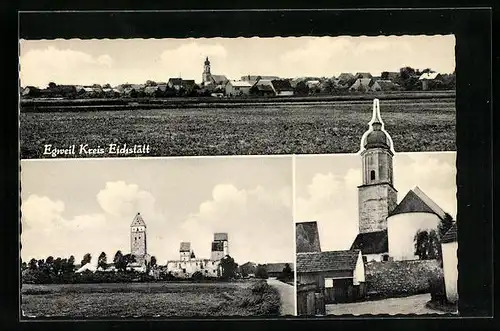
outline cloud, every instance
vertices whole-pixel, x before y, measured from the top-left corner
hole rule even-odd
[[[127,184],[121,180],[116,182],[107,182],[104,189],[97,194],[97,200],[102,209],[106,212],[114,216],[125,216],[134,214],[138,212],[152,212],[154,209],[155,199],[152,194],[146,191],[140,190],[138,186],[134,184]]]
[[[96,75],[98,75],[100,70],[111,67],[113,63],[112,58],[106,54],[94,57],[84,52],[67,49],[59,49],[52,46],[42,49],[35,49],[27,52],[20,57],[20,76],[22,85],[35,85],[41,87],[45,87],[51,81],[61,84],[70,83],[90,84],[96,81]]]
[[[348,249],[357,232],[358,222],[357,224],[358,215],[357,192],[356,187],[360,182],[360,175],[357,170],[349,169],[342,175],[335,175],[331,173],[319,173],[315,174],[307,188],[307,194],[303,197],[297,198],[296,217],[297,222],[317,220],[320,233],[320,241],[322,250],[337,250]]]
[[[179,239],[191,242],[194,251],[208,256],[210,249],[210,243],[213,239],[213,232],[227,232],[229,237],[229,246],[230,254],[239,263],[244,263],[249,260],[256,262],[292,261],[294,252],[293,243],[293,226],[291,204],[292,197],[290,188],[283,188],[279,190],[270,190],[262,186],[258,186],[253,189],[240,189],[230,184],[220,184],[213,187],[211,199],[201,203],[197,212],[189,216],[179,227]],[[288,197],[284,196],[288,193]]]
[[[62,215],[65,210],[63,202],[44,196],[30,195],[22,204],[22,220],[23,224],[22,241],[23,246],[22,251],[23,258],[44,258],[50,255],[63,257],[72,254],[78,259],[86,253],[97,249],[114,254],[119,249],[123,251],[129,251],[129,226],[135,214],[139,209],[146,219],[155,221],[149,230],[153,233],[158,232],[157,227],[164,223],[165,217],[154,208],[155,200],[151,193],[140,189],[137,185],[119,181],[106,183],[105,188],[96,194],[96,199],[102,210],[93,213],[77,215],[67,218]],[[161,248],[156,243],[152,243],[150,250],[161,252]]]

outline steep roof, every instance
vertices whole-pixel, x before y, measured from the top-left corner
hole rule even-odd
[[[180,250],[178,251],[183,252],[189,252],[191,251],[191,247],[190,242],[181,242],[180,245]]]
[[[362,72],[360,73],[356,73],[355,77],[358,78],[372,78],[372,77],[371,73],[366,72]]]
[[[145,222],[140,214],[141,213],[137,213],[137,214],[134,218],[132,222],[131,227],[140,226],[146,226]]]
[[[354,271],[359,256],[360,250],[356,249],[350,249],[352,250],[319,252],[297,253],[297,272],[300,273],[322,272],[333,271]]]
[[[217,241],[221,241],[226,240],[227,242],[228,238],[228,234],[226,233],[214,233],[214,240]]]
[[[432,80],[436,79],[439,75],[439,73],[435,72],[425,72],[427,73],[423,73],[419,78],[419,80]]]
[[[311,252],[321,252],[319,233],[317,223],[316,221],[311,221],[309,222],[302,222],[296,224],[296,253]]]
[[[337,79],[340,81],[342,81],[349,80],[354,78],[354,75],[351,73],[341,73]]]
[[[168,82],[169,83],[171,83],[173,85],[181,85],[182,83],[182,78],[170,78]]]
[[[285,91],[293,91],[293,87],[291,85],[290,81],[282,79],[278,79],[280,80],[273,80],[271,81],[272,85],[276,91],[276,92]]]
[[[388,252],[388,241],[387,230],[382,230],[384,231],[380,231],[365,233],[359,233],[352,244],[351,249],[357,249],[361,250],[362,254],[379,254]]]
[[[382,90],[391,90],[398,89],[400,88],[399,84],[395,83],[391,80],[383,80],[379,79],[381,80],[376,80],[376,83],[378,83]]]
[[[266,270],[268,273],[272,272],[279,273],[277,272],[282,272],[286,265],[286,263],[269,263],[265,265]],[[288,263],[292,271],[294,270],[294,268],[293,263]]]
[[[417,186],[409,191],[403,199],[390,214],[390,216],[398,214],[416,212],[422,212],[433,213],[442,219],[446,218],[446,213],[431,199],[421,190]]]
[[[214,82],[216,83],[220,83],[227,82],[228,80],[226,76],[224,75],[218,75],[212,74],[211,76]]]
[[[228,83],[235,87],[250,87],[253,85],[246,81],[229,81]]]
[[[457,242],[457,223],[455,222],[451,227],[445,234],[441,240],[442,244],[443,243]]]

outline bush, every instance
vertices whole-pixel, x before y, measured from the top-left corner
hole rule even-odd
[[[265,267],[260,265],[256,267],[255,277],[257,278],[264,279],[268,279],[268,273]]]

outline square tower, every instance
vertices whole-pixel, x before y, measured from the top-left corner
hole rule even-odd
[[[191,247],[190,242],[181,242],[180,245],[179,254],[180,252],[180,260],[183,261],[189,261],[191,257]]]
[[[144,258],[147,254],[147,245],[146,230],[146,226],[145,222],[140,213],[138,213],[134,218],[132,223],[130,227],[131,245],[131,255],[134,255],[136,258],[136,260],[140,260]]]
[[[228,242],[228,234],[226,233],[214,233],[214,240],[212,243],[211,256],[211,260],[214,261],[220,260],[227,255],[229,255]]]

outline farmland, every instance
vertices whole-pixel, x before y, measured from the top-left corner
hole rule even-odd
[[[64,148],[72,144],[88,144],[92,147],[104,147],[111,143],[132,145],[137,144],[148,144],[152,147],[149,156],[239,155],[337,153],[352,153],[358,151],[360,137],[368,127],[367,123],[371,118],[372,101],[367,99],[308,102],[278,102],[235,104],[204,104],[159,108],[136,105],[134,109],[118,106],[118,110],[98,110],[85,106],[55,111],[46,110],[20,113],[21,158],[43,158],[44,144],[51,144],[55,147]],[[455,98],[446,97],[436,98],[423,98],[384,100],[379,101],[386,130],[391,134],[397,152],[456,151],[455,134]],[[85,157],[77,154],[69,157]]]
[[[113,317],[199,317],[222,316],[279,316],[280,300],[278,292],[267,285],[266,281],[258,281],[252,280],[227,283],[181,283],[161,282],[155,283],[67,284],[23,285],[21,307],[24,317],[41,317],[84,318]]]

